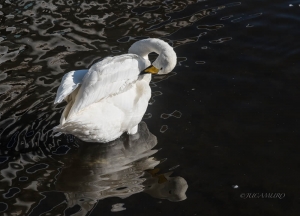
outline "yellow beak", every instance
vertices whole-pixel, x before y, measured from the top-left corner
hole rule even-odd
[[[159,71],[159,69],[158,69],[152,65],[150,65],[150,66],[146,68],[143,72],[149,72],[147,73],[157,74]]]

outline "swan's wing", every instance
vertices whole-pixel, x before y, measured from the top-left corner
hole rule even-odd
[[[70,111],[69,116],[102,99],[119,93],[120,92],[126,90],[126,88],[136,81],[140,72],[147,67],[147,62],[142,58],[136,55],[132,54],[127,54],[114,57],[108,57],[101,61],[93,65],[85,76],[81,87],[76,97],[76,99]]]
[[[62,79],[61,83],[57,91],[56,97],[54,103],[55,104],[60,103],[77,88],[82,82],[84,77],[88,71],[88,69],[83,69],[85,70],[81,70],[71,71],[64,75]]]

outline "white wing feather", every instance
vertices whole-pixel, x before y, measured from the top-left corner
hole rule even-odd
[[[71,71],[64,75],[62,79],[61,83],[57,91],[56,97],[54,103],[55,104],[60,103],[69,95],[81,84],[84,77],[88,71],[88,69],[83,69],[85,70],[81,70]]]
[[[114,57],[108,57],[101,61],[93,65],[83,79],[83,81],[70,112],[68,117],[92,104],[97,102],[107,97],[117,94],[128,87],[128,86],[136,81],[140,72],[148,66],[148,62],[142,58],[134,54],[127,54]]]

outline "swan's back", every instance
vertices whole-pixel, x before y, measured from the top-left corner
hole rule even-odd
[[[138,76],[143,69],[149,66],[149,62],[138,56],[134,54],[126,54],[122,55],[113,57],[108,57],[97,63],[92,66],[84,77],[82,83],[75,100],[69,113],[68,118],[77,113],[81,110],[85,108],[94,103],[98,102],[103,99],[120,93],[125,90],[138,79]]]

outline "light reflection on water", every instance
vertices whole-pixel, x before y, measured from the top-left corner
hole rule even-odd
[[[107,144],[95,143],[87,143],[77,140],[71,148],[65,145],[60,146],[49,155],[45,155],[40,151],[26,153],[10,157],[2,166],[1,175],[1,182],[5,189],[0,193],[4,198],[2,205],[7,207],[6,212],[7,215],[12,215],[17,213],[33,215],[40,214],[44,212],[60,214],[78,206],[78,215],[86,215],[93,207],[97,201],[105,198],[112,197],[126,198],[134,194],[142,192],[146,193],[155,198],[162,199],[166,199],[170,201],[181,201],[186,199],[186,192],[188,185],[184,178],[177,176],[171,176],[172,172],[161,173],[159,168],[155,167],[161,163],[161,161],[152,156],[159,150],[153,149],[157,145],[157,140],[155,136],[149,132],[146,123],[140,122],[138,133],[130,136],[124,135],[120,138]],[[45,207],[46,202],[51,202],[51,206]],[[59,197],[53,200],[53,196]]]

